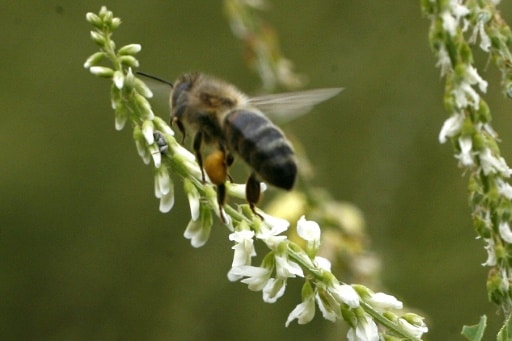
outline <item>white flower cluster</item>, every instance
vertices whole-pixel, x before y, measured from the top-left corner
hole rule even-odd
[[[480,108],[480,96],[473,86],[477,86],[481,93],[486,93],[488,83],[478,73],[477,69],[473,66],[468,64],[459,65],[457,76],[452,78],[453,83],[450,96],[452,96],[455,106],[452,116],[445,121],[439,135],[439,141],[444,144],[449,138],[457,136],[460,152],[456,157],[459,161],[461,166],[470,167],[475,166],[475,157],[478,157],[481,169],[485,175],[492,174],[499,174],[504,177],[510,177],[512,171],[501,156],[497,156],[488,146],[476,151],[473,147],[473,138],[463,132],[464,123],[469,119],[466,115],[468,108],[478,112]],[[443,27],[451,36],[455,36],[457,32],[464,33],[470,26],[469,21],[465,18],[470,12],[461,0],[450,0],[449,4],[441,15]],[[478,17],[477,23],[473,30],[470,41],[475,43],[477,35],[481,37],[480,48],[488,53],[490,46],[490,39],[485,31],[484,26],[489,19],[484,11]],[[453,73],[455,67],[448,55],[446,45],[442,45],[438,52],[438,65],[441,69],[441,75],[445,76],[448,72]],[[489,123],[479,123],[475,126],[481,134],[496,138],[496,134]]]
[[[437,66],[441,68],[441,75],[447,78],[446,104],[453,113],[443,124],[439,137],[439,142],[444,143],[449,139],[455,139],[456,156],[460,166],[471,171],[470,189],[473,218],[480,238],[484,239],[487,258],[483,265],[497,268],[489,275],[496,280],[488,280],[489,297],[498,304],[508,304],[503,297],[509,297],[509,284],[512,279],[512,274],[506,261],[502,262],[503,252],[499,250],[503,244],[512,244],[512,232],[509,213],[512,196],[512,186],[505,181],[512,175],[512,170],[501,155],[497,146],[498,136],[490,124],[490,117],[487,106],[480,97],[479,93],[486,93],[488,84],[478,73],[477,69],[472,64],[471,50],[465,43],[464,34],[468,32],[470,44],[476,44],[479,39],[479,48],[491,57],[502,54],[509,55],[508,52],[496,51],[500,43],[491,44],[490,34],[497,40],[491,21],[497,21],[493,16],[491,6],[483,2],[467,2],[459,0],[448,0],[441,14],[433,22],[441,21],[444,32],[437,32],[436,37],[445,37],[433,41],[438,58]],[[492,1],[495,6],[500,1]],[[433,30],[437,30],[434,23]]]
[[[317,305],[324,318],[333,322],[342,317],[342,310],[352,311],[355,317],[347,334],[349,340],[379,340],[379,334],[377,324],[361,307],[361,298],[358,293],[351,285],[339,283],[330,272],[331,265],[328,259],[316,256],[320,243],[321,232],[319,226],[316,222],[306,220],[303,215],[297,223],[297,233],[306,243],[305,250],[298,250],[292,247],[286,237],[280,234],[288,229],[288,221],[263,214],[264,220],[255,232],[242,222],[229,238],[236,243],[233,247],[234,253],[232,267],[228,273],[228,278],[232,281],[240,280],[247,285],[250,290],[262,292],[263,300],[268,303],[274,303],[285,293],[287,278],[306,277],[302,292],[302,302],[297,305],[289,315],[286,322],[286,326],[296,319],[299,324],[309,323],[315,315]],[[381,293],[373,293],[365,288],[365,302],[381,313],[390,309],[402,309],[402,303],[392,296]],[[416,319],[398,318],[396,323],[413,335],[418,338],[428,330],[422,319],[414,315]],[[264,242],[271,250],[264,258],[260,266],[252,266],[252,259],[256,254],[254,246],[254,238]],[[316,271],[318,278],[305,276],[303,268],[304,264],[308,271]]]

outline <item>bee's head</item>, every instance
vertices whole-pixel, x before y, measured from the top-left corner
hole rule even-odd
[[[197,78],[197,74],[183,74],[174,84],[173,89],[171,93],[170,99],[171,117],[171,122],[176,121],[180,121],[187,107],[188,103],[188,98],[187,94],[192,87]]]

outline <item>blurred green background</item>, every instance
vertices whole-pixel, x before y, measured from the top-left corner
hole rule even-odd
[[[141,43],[144,50],[138,55],[143,70],[171,80],[185,71],[199,70],[223,77],[250,93],[260,86],[259,78],[244,66],[242,45],[231,33],[220,1],[173,1],[154,0],[141,2],[3,1],[0,6],[2,52],[0,96],[3,113],[0,128],[0,340],[48,339],[53,340],[181,340],[344,339],[347,331],[317,317],[310,325],[283,327],[289,313],[300,300],[300,281],[291,281],[287,294],[273,306],[262,302],[260,293],[250,292],[244,284],[228,282],[226,275],[233,257],[227,230],[217,223],[206,246],[194,250],[182,235],[189,218],[188,204],[177,180],[177,206],[168,214],[160,214],[153,193],[153,171],[137,155],[129,129],[116,133],[109,98],[109,83],[90,75],[81,65],[97,48],[90,38],[85,13],[107,5],[124,23],[113,38],[118,44]],[[270,10],[262,14],[279,32],[284,53],[309,80],[308,88],[342,86],[346,91],[311,114],[294,121],[286,127],[302,141],[316,169],[315,184],[329,188],[335,199],[353,202],[364,211],[373,247],[382,258],[384,289],[428,316],[429,340],[458,339],[462,324],[475,324],[482,313],[489,315],[489,340],[503,318],[486,298],[486,270],[479,265],[487,259],[481,241],[475,240],[466,197],[466,178],[461,175],[449,145],[439,145],[437,136],[446,114],[442,106],[443,84],[427,41],[429,21],[421,16],[419,1],[307,1],[273,0]],[[512,105],[499,91],[499,75],[491,65],[484,71],[485,59],[480,58],[481,74],[490,81],[488,100],[495,118],[494,125],[500,134],[504,157],[512,161],[510,112]],[[512,3],[502,4],[503,17],[512,22]]]

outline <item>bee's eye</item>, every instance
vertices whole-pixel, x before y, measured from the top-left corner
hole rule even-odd
[[[173,91],[172,98],[172,102],[173,104],[177,103],[178,99],[181,95],[183,92],[188,91],[191,87],[191,83],[189,82],[183,82],[176,85]]]

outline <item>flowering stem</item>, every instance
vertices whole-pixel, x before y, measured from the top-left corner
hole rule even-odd
[[[115,111],[115,125],[118,130],[123,129],[127,121],[133,126],[133,137],[139,154],[145,163],[153,162],[155,177],[155,196],[160,199],[160,210],[167,213],[174,205],[174,185],[171,174],[181,176],[190,207],[191,219],[184,233],[194,247],[199,247],[205,244],[209,236],[214,217],[226,216],[225,225],[231,232],[228,238],[234,242],[234,254],[232,267],[227,276],[232,281],[240,280],[248,285],[250,290],[261,291],[265,302],[273,303],[285,293],[287,280],[291,278],[304,278],[303,301],[290,313],[286,325],[295,319],[301,324],[308,323],[314,317],[315,301],[324,318],[334,322],[343,318],[349,325],[348,340],[376,340],[387,337],[399,336],[418,341],[428,330],[421,316],[410,313],[397,315],[397,311],[402,309],[402,303],[392,296],[374,292],[362,285],[350,285],[342,283],[331,273],[331,264],[327,259],[317,256],[320,245],[321,230],[316,222],[306,220],[304,216],[297,222],[297,234],[306,243],[304,248],[281,234],[287,231],[290,224],[287,220],[275,217],[260,211],[262,218],[255,216],[247,204],[224,205],[224,214],[220,211],[214,185],[208,182],[203,183],[200,169],[193,155],[176,141],[173,130],[160,118],[154,115],[151,106],[147,100],[152,94],[148,87],[131,70],[139,65],[134,56],[142,47],[137,44],[130,44],[115,50],[115,44],[111,39],[112,32],[119,27],[121,21],[103,6],[98,14],[87,13],[87,20],[95,27],[90,36],[100,47],[100,51],[90,56],[84,65],[91,73],[111,80],[111,96],[112,106]],[[254,241],[261,241],[269,250],[258,267],[251,264],[256,253]],[[244,186],[228,182],[225,185],[230,196],[244,197]],[[100,66],[102,59],[110,60],[112,67]],[[379,330],[376,323],[383,327]]]
[[[430,42],[438,61],[442,76],[446,78],[445,105],[451,116],[445,122],[440,132],[439,139],[441,143],[451,140],[460,166],[469,176],[469,196],[474,226],[479,238],[484,241],[488,257],[484,265],[490,267],[487,283],[489,299],[499,305],[507,320],[512,310],[512,292],[509,284],[512,279],[511,255],[512,233],[510,226],[512,207],[512,187],[506,182],[512,173],[498,147],[498,136],[491,124],[492,117],[490,109],[479,93],[486,93],[488,83],[479,74],[474,61],[472,46],[479,40],[479,47],[501,71],[504,93],[512,98],[512,55],[508,47],[512,37],[510,29],[501,17],[496,7],[500,0],[477,1],[436,1],[422,0],[423,12],[431,19]]]

